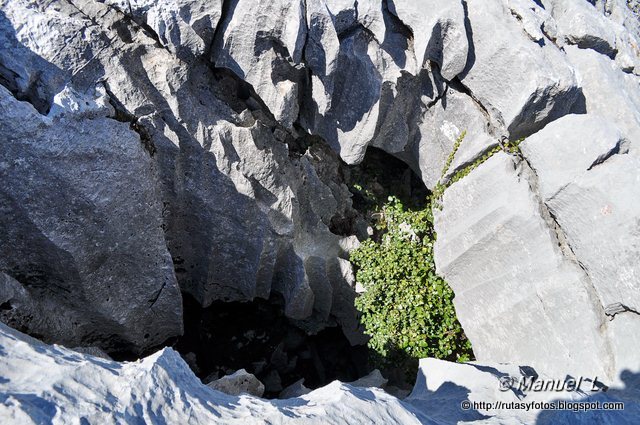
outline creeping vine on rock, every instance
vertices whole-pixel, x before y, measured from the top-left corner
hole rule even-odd
[[[455,172],[450,178],[446,179],[445,178],[452,162],[467,132],[463,132],[454,144],[453,149],[446,162],[439,181],[436,185],[432,193],[432,202],[433,206],[440,209],[442,196],[447,188],[464,178],[498,152],[503,151],[510,154],[516,155],[520,155],[520,150],[519,145],[524,139],[520,139],[513,141],[506,139],[502,139],[499,143],[492,147],[486,152],[477,158],[471,163]]]

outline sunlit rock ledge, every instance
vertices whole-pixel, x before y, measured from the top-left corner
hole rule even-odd
[[[511,424],[636,423],[640,410],[640,393],[637,386],[640,374],[622,375],[623,385],[610,387],[606,392],[589,393],[587,386],[580,392],[523,392],[516,389],[501,391],[501,379],[508,376],[518,379],[534,369],[510,365],[459,364],[432,359],[422,359],[415,387],[409,396],[401,400],[377,388],[359,388],[336,381],[301,397],[282,400],[266,400],[247,395],[230,396],[209,388],[198,379],[174,350],[167,348],[138,361],[120,363],[73,351],[57,345],[47,345],[0,324],[0,415],[4,423],[27,424],[133,424],[137,423],[160,424],[244,423],[401,424],[449,424],[462,423]],[[624,402],[624,411],[557,411],[534,408],[537,402],[555,403],[560,400],[587,403]],[[514,410],[473,408],[474,401],[478,407],[485,403],[519,403],[525,407]],[[467,400],[472,407],[465,410]]]

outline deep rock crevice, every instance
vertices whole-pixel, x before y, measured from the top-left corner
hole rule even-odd
[[[368,349],[364,346],[352,346],[339,327],[328,327],[314,335],[309,335],[285,316],[283,298],[275,293],[267,300],[257,299],[251,302],[215,302],[203,309],[189,294],[183,294],[185,317],[185,333],[172,346],[181,353],[194,372],[206,383],[217,379],[243,368],[257,377],[266,387],[265,397],[275,398],[285,388],[303,378],[305,387],[317,388],[338,379],[347,382],[356,380],[372,371],[368,359]]]
[[[535,198],[539,206],[540,215],[546,224],[553,238],[557,241],[557,245],[563,256],[579,270],[583,277],[584,287],[588,295],[594,310],[599,318],[600,327],[599,331],[603,341],[603,345],[609,354],[607,358],[608,363],[603,368],[609,372],[613,370],[614,349],[610,333],[607,329],[609,320],[607,320],[607,313],[601,297],[598,292],[586,267],[582,264],[569,243],[567,236],[554,215],[553,211],[545,201],[539,189],[537,172],[531,165],[524,155],[518,155],[514,160],[514,164],[521,169],[521,175],[525,178],[529,185],[532,194]]]
[[[352,345],[339,326],[328,324],[322,329],[311,330],[304,321],[290,319],[286,316],[284,299],[277,290],[272,290],[268,299],[258,298],[244,302],[214,301],[205,308],[189,294],[183,292],[184,335],[167,343],[180,352],[191,368],[206,384],[241,369],[255,375],[265,386],[265,397],[276,398],[285,387],[304,379],[304,386],[313,389],[327,384],[336,379],[346,382],[354,381],[372,372],[371,354],[365,345]],[[370,147],[362,164],[350,166],[341,163],[338,177],[353,190],[353,208],[331,218],[330,228],[335,234],[348,235],[356,234],[362,239],[369,237],[367,227],[372,220],[371,215],[375,209],[375,199],[385,199],[392,194],[410,204],[427,197],[428,191],[420,180],[404,162],[378,149]],[[402,387],[407,385],[404,375],[393,369],[385,370],[393,384]],[[300,142],[312,146],[323,141],[313,137],[311,141]],[[356,315],[355,306],[351,305],[352,314]],[[368,189],[359,191],[360,184]],[[183,266],[176,263],[176,269]]]
[[[117,121],[122,122],[129,123],[130,129],[134,131],[138,134],[142,144],[151,157],[153,157],[157,150],[149,131],[140,122],[139,118],[127,110],[126,106],[121,103],[110,89],[107,81],[103,81],[102,83],[107,94],[110,105],[114,108],[115,114],[113,118]]]
[[[452,171],[474,169],[459,191],[449,187],[441,209],[449,215],[433,248],[451,259],[447,279],[458,292],[459,312],[483,362],[534,362],[539,373],[592,372],[614,380],[621,367],[636,367],[632,348],[638,345],[637,264],[639,231],[636,150],[629,147],[638,134],[637,74],[639,70],[637,0],[585,1],[438,0],[425,7],[409,2],[272,2],[185,0],[154,2],[135,0],[14,0],[0,5],[0,136],[4,136],[0,157],[0,320],[34,336],[84,352],[107,353],[117,360],[150,359],[128,364],[104,363],[61,348],[16,343],[12,331],[0,324],[0,363],[7,365],[0,386],[12,396],[9,414],[69,414],[67,395],[86,387],[109,394],[104,406],[126,408],[124,421],[158,413],[148,395],[163,397],[160,409],[183,409],[183,401],[204,400],[202,417],[195,403],[178,413],[200,419],[219,412],[260,405],[283,414],[313,415],[309,409],[324,408],[323,390],[301,402],[231,401],[207,390],[186,368],[173,346],[205,383],[244,368],[266,384],[268,397],[278,397],[286,386],[299,382],[314,389],[336,379],[352,382],[372,369],[354,303],[356,284],[349,253],[368,237],[379,238],[385,230],[375,229],[376,202],[395,196],[405,204],[421,199],[438,184],[443,163]],[[472,375],[474,366],[425,361],[413,402],[430,404],[425,411],[443,421],[460,417],[459,402],[446,412],[440,390],[471,400],[467,386],[482,381],[483,394],[498,384]],[[593,129],[602,129],[606,122],[620,128],[620,139],[606,139],[570,120],[540,135],[543,154],[506,157],[496,146],[513,153],[501,140],[528,137],[569,115],[586,113],[603,116]],[[353,391],[337,384],[324,392],[350,409],[391,408],[400,424],[429,417],[374,390]],[[63,382],[53,373],[18,395],[14,387],[25,374],[15,364],[43,369],[65,365]],[[141,382],[126,382],[132,369]],[[122,394],[106,387],[124,384]],[[460,148],[459,136],[465,130],[468,138]],[[582,144],[567,143],[573,133]]]

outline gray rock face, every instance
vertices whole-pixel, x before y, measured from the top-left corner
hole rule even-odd
[[[481,1],[467,1],[468,17],[473,33],[473,57],[468,69],[461,78],[462,82],[489,113],[500,132],[507,135],[514,140],[537,131],[547,123],[571,111],[580,94],[573,70],[560,50],[547,40],[538,43],[525,33],[515,16],[501,0]],[[493,30],[500,27],[499,33]]]
[[[69,116],[43,117],[30,104],[17,101],[4,87],[0,87],[0,126],[3,146],[0,152],[0,205],[0,268],[3,272],[2,297],[6,307],[2,312],[3,319],[14,326],[70,346],[94,344],[109,350],[129,349],[136,351],[161,343],[169,336],[179,335],[182,331],[180,294],[162,231],[161,208],[153,181],[152,163],[137,135],[127,125],[106,117],[112,110],[104,98],[98,99],[95,110]]]
[[[640,122],[639,81],[634,72],[638,51],[632,53],[638,25],[628,18],[635,13],[620,2],[595,2],[595,8],[585,2],[553,1],[544,13],[536,6],[526,9],[523,2],[511,1],[508,7],[531,39],[540,41],[539,53],[557,55],[552,45],[563,46],[560,63],[558,77],[547,81],[553,85],[537,93],[567,100],[570,92],[557,85],[569,69],[571,84],[578,90],[577,103],[557,116],[552,112],[556,107],[544,101],[533,103],[549,112],[541,122],[526,125],[529,136],[521,145],[521,155],[497,154],[445,192],[442,211],[436,214],[437,241],[435,249],[437,267],[454,289],[458,317],[472,342],[476,356],[480,361],[514,361],[533,365],[554,375],[562,368],[578,374],[599,372],[610,381],[617,380],[622,369],[637,370],[637,358],[631,354],[638,335],[637,278],[639,261],[637,219],[640,214],[636,200],[639,177],[637,142]],[[482,43],[475,43],[475,58],[489,67],[507,62],[482,60]],[[464,77],[461,82],[478,95],[479,90]],[[504,89],[489,93],[497,98],[509,92],[507,83]],[[530,109],[523,116],[537,120],[541,117]],[[537,79],[532,77],[514,87],[521,89]],[[469,2],[469,20],[474,23],[473,3]],[[548,60],[531,51],[529,61],[538,57],[547,64]],[[475,64],[469,74],[481,70],[482,64]],[[530,66],[526,72],[537,72],[540,66]],[[564,115],[573,110],[587,115]],[[486,71],[485,76],[504,75]],[[509,102],[519,99],[511,94]]]
[[[222,13],[222,0],[211,1],[199,0],[165,0],[159,1],[137,0],[104,0],[105,5],[112,6],[125,15],[129,16],[138,23],[149,27],[157,37],[159,43],[165,47],[182,60],[189,61],[204,54],[210,49],[216,29]],[[84,2],[81,7],[92,6]]]
[[[456,141],[464,132],[467,132],[451,166],[449,174],[470,163],[483,152],[496,145],[497,141],[487,126],[487,116],[482,107],[465,93],[460,85],[456,85],[447,89],[440,102],[433,106],[424,113],[418,127],[419,136],[408,151],[398,155],[417,171],[428,187],[433,187],[440,180],[442,171],[447,158],[451,152]]]
[[[300,379],[282,390],[279,396],[280,399],[286,399],[298,397],[302,396],[311,392],[312,390],[304,386],[304,379]]]
[[[435,249],[437,266],[455,290],[458,315],[479,360],[517,359],[555,374],[562,368],[581,374],[597,371],[613,381],[621,370],[637,368],[637,362],[630,353],[637,338],[639,321],[637,305],[638,223],[640,208],[637,204],[638,154],[633,141],[608,119],[590,114],[564,116],[527,139],[521,145],[523,160],[510,158],[504,154],[496,155],[444,194],[444,210],[435,217],[439,238]],[[534,347],[546,346],[544,353]]]
[[[636,140],[640,137],[640,82],[638,76],[623,72],[615,63],[603,56],[591,50],[579,49],[573,46],[566,46],[567,56],[579,74],[587,111],[605,117],[620,128],[629,139]],[[616,105],[615,109],[610,105]]]
[[[24,145],[27,132],[40,136],[28,143],[47,145],[54,134],[67,135],[90,152],[89,128],[93,129],[91,142],[105,144],[104,138],[113,138],[114,147],[104,146],[110,156],[90,156],[71,171],[73,179],[59,186],[47,196],[64,201],[57,206],[63,215],[69,199],[75,199],[75,184],[89,186],[90,199],[106,211],[114,210],[113,222],[124,222],[114,235],[96,237],[91,226],[102,232],[102,223],[79,225],[67,231],[65,243],[85,252],[87,241],[96,241],[95,253],[73,260],[89,273],[117,252],[128,253],[118,269],[106,262],[103,277],[85,288],[91,300],[116,300],[106,294],[116,284],[120,289],[118,309],[128,318],[117,317],[119,332],[141,350],[181,333],[181,300],[175,283],[206,307],[215,300],[242,301],[277,293],[285,298],[285,314],[313,333],[327,325],[342,324],[354,342],[364,341],[354,313],[350,265],[346,260],[351,242],[329,231],[332,217],[350,212],[350,194],[338,176],[339,159],[329,150],[317,144],[300,149],[301,137],[274,121],[254,97],[244,98],[245,84],[211,68],[207,58],[222,6],[185,1],[159,4],[134,3],[126,7],[116,3],[75,2],[73,7],[64,2],[53,9],[21,1],[3,4],[2,36],[10,40],[11,53],[2,53],[3,83],[17,99],[26,99],[47,117],[40,115],[8,94],[2,128]],[[94,331],[102,339],[102,332],[89,325],[86,332],[53,332],[49,312],[43,315],[43,329],[31,331],[53,336],[51,340],[78,345]],[[90,183],[79,181],[93,161],[107,161],[108,167]],[[136,311],[158,302],[163,312],[149,322],[140,313],[137,324],[130,321]],[[225,21],[219,36],[238,40],[245,28]],[[44,248],[43,268],[72,268]],[[77,303],[98,314],[110,314],[110,307],[97,307],[78,296]],[[17,201],[28,210],[37,208],[36,196]],[[27,286],[11,263],[1,269]],[[96,220],[90,208],[77,212],[87,220]],[[29,248],[24,244],[11,255],[24,258]],[[33,168],[44,166],[46,156],[34,157]],[[7,158],[23,157],[22,151],[3,151]],[[6,206],[4,218],[10,222],[15,207]],[[68,157],[68,164],[86,155],[80,151]],[[90,35],[88,41],[75,36],[81,29]],[[142,281],[136,286],[128,282],[133,273]],[[13,244],[13,234],[5,233],[4,243]],[[73,341],[58,338],[65,334],[76,334]],[[263,16],[280,16],[268,7]],[[47,278],[38,285],[53,288]],[[29,26],[35,21],[42,23],[37,29]],[[284,105],[282,110],[289,114],[291,105]],[[272,64],[265,61],[261,66],[271,69]],[[28,317],[26,303],[21,317]],[[127,140],[126,150],[119,146]],[[47,38],[42,31],[54,34]]]
[[[355,381],[349,383],[349,385],[356,387],[362,387],[366,388],[373,387],[384,388],[388,381],[381,373],[377,368],[367,375]]]
[[[636,75],[640,74],[640,64],[638,52],[638,47],[640,39],[640,4],[635,0],[597,0],[593,2],[597,10],[607,17],[612,22],[616,24],[612,27],[616,33],[616,45],[617,51],[615,55],[615,61],[618,66],[626,72],[633,73]]]
[[[413,126],[421,120],[430,102],[437,103],[439,96],[445,91],[446,81],[441,77],[452,79],[466,67],[468,40],[465,32],[464,15],[462,4],[437,2],[427,7],[416,8],[410,3],[401,2],[397,4],[390,2],[387,7],[379,6],[377,10],[366,2],[364,7],[357,2],[359,20],[334,19],[335,25],[309,25],[311,42],[305,50],[310,73],[310,96],[301,112],[301,123],[312,132],[321,135],[340,155],[347,163],[359,163],[363,158],[367,145],[371,144],[402,157],[411,157],[410,151],[420,142],[421,136]],[[329,8],[331,16],[351,16],[351,9],[339,11],[338,5]],[[412,164],[416,172],[421,168]]]
[[[424,66],[425,60],[429,60],[437,63],[442,77],[447,80],[451,80],[464,71],[467,63],[469,43],[464,22],[465,17],[464,4],[442,0],[436,0],[425,3],[398,1],[390,1],[388,5],[389,11],[399,18],[412,31],[416,64],[420,68]]]
[[[539,177],[541,196],[566,237],[566,243],[577,258],[596,294],[599,306],[610,319],[609,326],[613,328],[610,332],[616,333],[618,315],[628,315],[625,326],[629,332],[631,327],[636,330],[633,334],[640,332],[640,301],[637,297],[640,283],[637,277],[640,251],[637,241],[640,234],[639,222],[640,214],[640,188],[637,183],[640,178],[640,159],[635,144],[633,152],[629,146],[633,143],[626,139],[616,127],[603,120],[587,116],[568,116],[554,123],[523,143],[523,153]],[[626,341],[609,334],[610,339],[621,345],[612,348],[616,370],[637,367],[635,359],[629,363],[622,359],[627,357],[636,338]]]
[[[600,53],[611,57],[615,56],[617,52],[616,39],[616,32],[610,20],[597,11],[595,7],[588,2],[576,2],[564,0],[551,1],[552,9],[552,14],[557,24],[558,30],[563,35],[565,43],[577,45],[581,49],[592,49]]]
[[[254,0],[232,0],[227,7],[230,9],[227,20],[221,24],[222,37],[218,40],[213,53],[216,66],[226,67],[253,86],[257,94],[266,103],[276,119],[289,129],[298,116],[298,99],[299,81],[297,66],[301,61],[307,32],[304,5],[302,1],[262,2]]]
[[[110,356],[103,350],[99,348],[94,346],[89,346],[91,347],[73,347],[72,350],[79,353],[86,354],[96,357],[99,357],[108,360],[112,360]]]
[[[67,74],[66,72],[45,60],[28,48],[20,43],[15,34],[10,22],[2,12],[0,16],[0,42],[4,48],[0,52],[0,80],[3,86],[13,94],[17,99],[29,101],[39,112],[46,114],[49,110],[55,95],[62,90]]]
[[[534,178],[523,163],[520,167],[507,155],[501,152],[490,159],[467,177],[450,187],[444,194],[442,212],[436,213],[435,228],[439,236],[435,248],[436,265],[456,294],[454,301],[459,319],[473,345],[475,356],[481,361],[514,362],[530,364],[550,374],[559,373],[563,370],[580,375],[595,373],[601,376],[610,373],[610,366],[602,362],[610,357],[606,337],[600,330],[607,320],[597,306],[583,270],[558,247],[559,240],[540,211],[540,201],[530,188]]]

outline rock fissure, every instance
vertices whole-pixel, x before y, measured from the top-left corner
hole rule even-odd
[[[130,129],[137,133],[143,146],[150,156],[153,157],[157,150],[154,144],[153,139],[146,128],[140,123],[140,119],[127,110],[127,108],[121,103],[110,89],[107,81],[102,81],[103,86],[109,99],[109,102],[114,109],[116,115],[113,117],[116,121],[129,123]]]
[[[490,144],[477,153],[470,157],[469,160],[460,163],[450,168],[440,181],[445,187],[452,183],[452,179],[456,174],[461,173],[468,169],[479,165],[479,161],[485,160],[489,158],[492,154],[496,152],[496,149],[500,142],[496,141],[495,143]]]
[[[481,100],[477,98],[470,89],[470,88],[465,85],[459,77],[455,77],[450,83],[450,87],[469,98],[482,112],[485,117],[487,124],[487,131],[492,137],[499,139],[507,136],[504,124],[500,118],[498,118],[498,122],[496,123],[488,108],[483,104]]]
[[[603,154],[596,159],[587,169],[587,172],[598,166],[604,163],[611,158],[616,155],[625,155],[629,153],[630,145],[629,141],[625,139],[620,139],[616,144],[611,150]]]
[[[223,41],[222,37],[227,25],[226,24],[232,15],[238,0],[222,0],[221,14],[218,23],[215,28],[211,41],[208,47],[205,52],[205,57],[209,58],[213,58],[213,50],[218,46],[223,46]]]
[[[51,101],[43,98],[38,94],[39,76],[37,73],[32,76],[32,80],[26,89],[27,90],[22,90],[11,80],[15,80],[18,76],[18,74],[0,63],[0,84],[10,92],[17,100],[29,102],[39,112],[44,115],[48,114],[51,107]]]
[[[602,299],[597,290],[587,269],[580,261],[577,257],[568,240],[565,233],[561,227],[552,210],[545,201],[539,190],[538,181],[538,176],[535,169],[531,166],[526,157],[523,155],[516,160],[516,164],[522,169],[522,175],[528,182],[531,192],[539,206],[540,215],[545,222],[551,234],[557,242],[557,244],[564,258],[577,267],[582,275],[584,280],[584,287],[595,310],[600,318],[600,327],[599,331],[603,339],[605,348],[608,354],[608,361],[604,368],[610,373],[613,371],[613,351],[611,338],[607,329],[608,325],[607,315],[605,309]]]
[[[389,5],[390,0],[382,0],[382,9],[383,15],[390,19],[395,30],[397,31],[408,40],[413,40],[414,36],[413,32],[409,26],[398,16],[390,10]],[[418,64],[416,65],[420,66],[423,64]]]
[[[101,25],[97,22],[96,18],[90,15],[83,10],[75,4],[73,0],[63,0],[67,3],[88,20],[96,27],[100,27]]]
[[[631,313],[636,315],[640,315],[640,311],[638,311],[622,303],[619,302],[610,304],[605,307],[605,314],[609,317],[612,322],[618,314],[627,313]]]
[[[443,79],[445,81],[445,85],[444,86],[439,92],[434,99],[430,101],[426,104],[426,108],[428,109],[433,107],[437,104],[442,101],[443,97],[445,97],[447,91],[450,87],[450,82],[447,81]]]
[[[150,306],[149,304],[149,308],[152,309],[160,297],[160,296],[162,292],[165,288],[166,284],[166,282],[163,282],[162,286],[159,288],[158,292],[154,295],[152,299],[149,300]]]
[[[128,17],[131,21],[139,26],[150,39],[154,40],[158,47],[163,49],[171,54],[171,51],[167,45],[163,43],[158,33],[149,25],[141,19],[134,14],[130,1],[127,1],[127,5],[129,6],[129,14],[127,11],[121,10],[117,7],[109,3],[104,3],[106,7],[123,16]]]

